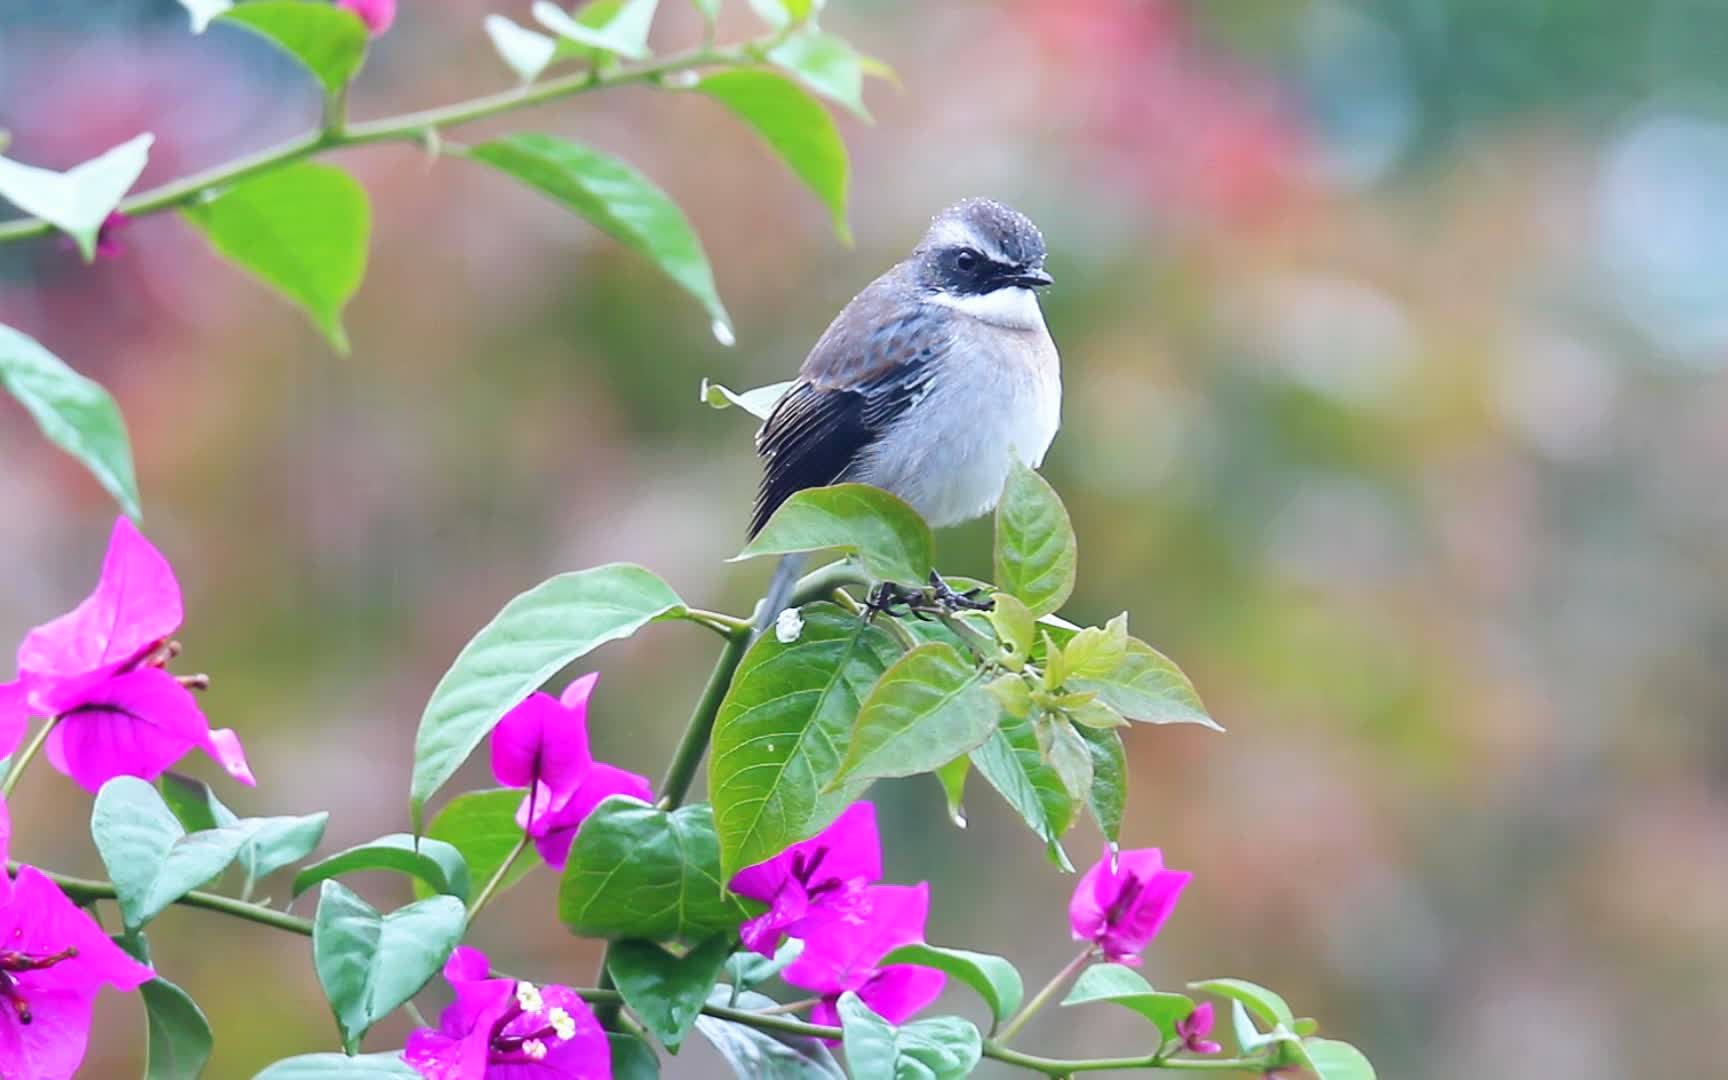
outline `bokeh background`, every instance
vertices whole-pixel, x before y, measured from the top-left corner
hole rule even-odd
[[[756,474],[747,418],[696,404],[703,375],[741,387],[786,378],[838,306],[912,244],[933,211],[972,193],[1010,200],[1042,223],[1052,250],[1048,319],[1065,357],[1065,427],[1046,465],[1080,531],[1082,579],[1070,613],[1089,621],[1130,608],[1136,630],[1186,666],[1228,732],[1135,728],[1127,837],[1197,876],[1145,967],[1157,985],[1228,973],[1267,983],[1366,1051],[1389,1079],[1718,1076],[1728,1007],[1728,379],[1728,6],[1685,0],[943,0],[834,0],[824,22],[894,66],[903,85],[872,84],[873,126],[841,118],[854,155],[856,248],[837,246],[814,199],[712,102],[640,89],[584,97],[491,124],[578,136],[637,163],[679,199],[705,237],[740,344],[719,347],[698,310],[651,268],[560,209],[490,173],[392,146],[341,154],[376,204],[370,273],[349,314],[354,355],[335,357],[300,316],[218,261],[172,216],[137,222],[121,257],[86,268],[55,239],[0,248],[0,315],[115,391],[131,425],[152,536],[174,560],[189,596],[183,669],[210,671],[209,715],[244,736],[260,785],[221,793],[244,813],[334,812],[326,850],[404,827],[410,736],[428,692],[459,647],[508,597],[555,572],[623,558],[651,565],[695,603],[746,611],[768,567],[733,563]],[[158,137],[145,185],[175,177],[306,128],[317,108],[304,78],[262,46],[228,30],[194,38],[172,0],[0,1],[0,122],[20,159],[64,168],[145,129]],[[1012,954],[1036,983],[1068,958],[1065,880],[992,792],[974,791],[965,833],[950,827],[929,779],[879,788],[891,880],[933,882],[932,941]],[[165,972],[201,1000],[219,1035],[211,1077],[245,1077],[269,1060],[333,1043],[304,941],[206,914],[173,910],[151,931]],[[91,585],[114,508],[77,467],[47,447],[19,408],[0,406],[0,642],[71,606]],[[708,635],[674,625],[598,652],[593,738],[602,757],[656,776],[712,660]],[[413,0],[378,47],[355,97],[363,118],[507,85],[478,24],[489,9],[527,21],[528,0]],[[475,934],[502,966],[580,982],[599,956],[552,918],[553,879],[540,874],[500,900]],[[16,853],[66,870],[96,872],[84,793],[37,769],[13,801]],[[1053,1052],[1144,1050],[1135,1018],[1102,1009],[1041,1018],[1023,1042]],[[86,1075],[135,1076],[142,1024],[134,1000],[105,999]],[[940,537],[945,569],[987,570],[986,526]],[[654,39],[671,48],[698,34],[691,10],[667,0]],[[692,1047],[668,1075],[718,1076],[715,1059]],[[745,3],[732,0],[724,35],[758,32]],[[361,882],[375,903],[407,899],[397,881]],[[401,1045],[393,1019],[367,1045]]]

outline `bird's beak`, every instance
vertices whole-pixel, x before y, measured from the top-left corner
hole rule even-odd
[[[1019,286],[1033,288],[1040,288],[1052,285],[1054,280],[1044,269],[1030,269],[1020,272],[1014,279],[1014,283]]]

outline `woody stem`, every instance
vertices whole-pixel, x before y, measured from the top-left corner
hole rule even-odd
[[[1061,989],[1094,959],[1095,948],[1089,944],[1064,967],[1024,1005],[1022,1009],[1011,1018],[994,1041],[1004,1047],[1039,1010],[1043,1008]]]

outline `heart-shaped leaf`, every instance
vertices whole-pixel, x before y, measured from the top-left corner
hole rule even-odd
[[[327,4],[307,3],[302,0],[251,0],[223,13],[215,20],[218,24],[240,27],[262,36],[301,63],[317,80],[327,94],[335,94],[345,88],[358,72],[365,59],[369,38],[366,26],[354,12]]]
[[[982,1038],[974,1025],[957,1017],[939,1017],[912,1023],[897,1029],[863,1003],[855,992],[845,991],[838,1001],[847,1060],[855,1080],[898,1080],[902,1077],[918,1077],[933,1080],[956,1080],[969,1076],[982,1054]]]
[[[1072,592],[1076,576],[1077,542],[1067,511],[1053,488],[1032,469],[1016,461],[1010,470],[995,516],[995,573],[997,586],[1021,600],[1036,617],[1056,611]]]
[[[593,937],[629,937],[659,940],[702,937],[733,930],[750,915],[738,900],[723,890],[712,812],[706,804],[691,804],[672,811],[660,810],[622,795],[605,799],[583,823],[570,852],[559,892],[559,917],[576,934]]]
[[[354,1056],[338,1053],[318,1053],[298,1056],[273,1063],[255,1076],[252,1080],[421,1080],[420,1074],[403,1060],[400,1050]]]
[[[896,948],[877,962],[880,967],[896,964],[909,964],[940,970],[963,981],[980,995],[989,1007],[996,1022],[1003,1022],[1020,1007],[1024,990],[1020,974],[1011,962],[998,956],[964,950],[941,948],[924,944],[914,944]]]
[[[1300,1045],[1302,1055],[1306,1057],[1308,1066],[1320,1080],[1375,1080],[1376,1074],[1374,1068],[1363,1053],[1349,1043],[1331,1039],[1311,1038],[1302,1041]]]
[[[425,801],[443,785],[502,717],[565,665],[604,643],[630,636],[649,622],[684,610],[680,599],[663,580],[637,565],[612,564],[584,571],[561,574],[514,598],[466,645],[436,687],[422,717],[416,738],[410,808],[416,829],[421,824]]]
[[[25,165],[0,156],[0,198],[66,232],[74,240],[87,263],[94,258],[97,235],[104,222],[143,172],[154,136],[143,133],[64,173]]]
[[[200,230],[218,253],[249,272],[305,311],[341,354],[350,348],[340,316],[364,278],[371,223],[370,208],[364,189],[347,173],[328,165],[304,162],[280,167],[234,184],[208,201],[191,204],[182,211],[187,221]],[[317,9],[318,5],[292,1],[288,6]],[[247,4],[240,11],[263,5]]]
[[[698,82],[695,89],[719,102],[756,132],[828,208],[835,233],[842,243],[852,243],[847,218],[849,163],[844,142],[829,112],[794,82],[769,70],[733,69],[707,75]]]
[[[590,4],[574,17],[549,0],[538,0],[531,9],[534,17],[548,30],[581,48],[580,56],[592,53],[611,54],[634,60],[649,58],[648,35],[659,0],[614,0]]]
[[[291,893],[295,898],[314,885],[344,874],[367,870],[380,870],[409,875],[424,883],[437,894],[453,896],[464,901],[468,898],[473,878],[460,850],[444,841],[397,832],[336,853],[301,870],[292,882]]]
[[[419,991],[439,970],[459,942],[467,926],[463,902],[452,896],[436,896],[383,915],[337,881],[324,880],[313,922],[314,967],[342,1034],[344,1047],[352,1054],[368,1029]]]
[[[454,798],[434,817],[426,832],[427,839],[447,843],[459,853],[466,864],[469,881],[483,883],[490,881],[523,837],[523,830],[515,818],[525,793],[520,789],[492,789],[465,793]],[[544,863],[531,844],[520,852],[496,892],[503,892]],[[438,889],[417,877],[414,888],[417,897],[433,895]]]
[[[824,602],[803,607],[803,629],[796,641],[785,643],[770,633],[756,640],[740,666],[717,715],[709,758],[709,789],[722,849],[722,879],[728,881],[738,870],[774,856],[791,844],[810,837],[832,822],[861,789],[855,784],[830,793],[860,701],[900,651],[887,632]]]
[[[736,935],[729,933],[711,938],[679,957],[650,941],[628,940],[614,942],[607,954],[607,968],[629,1007],[668,1051],[676,1053],[694,1024],[729,957]]]
[[[556,42],[550,37],[522,27],[503,15],[491,14],[484,18],[483,27],[499,55],[524,83],[530,83],[540,75],[553,60],[556,50]]]
[[[727,961],[726,968],[730,981],[742,990],[747,990],[766,981],[786,968],[803,953],[804,943],[801,939],[788,938],[781,943],[771,958],[762,956],[749,949],[738,951]]]
[[[1192,1000],[1181,994],[1158,992],[1141,976],[1131,968],[1117,964],[1097,964],[1083,971],[1062,1004],[1068,1006],[1108,1001],[1138,1013],[1156,1025],[1164,1041],[1176,1038],[1176,1024],[1190,1015],[1196,1006]]]
[[[849,483],[798,491],[780,505],[760,532],[733,561],[769,554],[783,554],[833,548],[857,555],[867,571],[876,578],[921,586],[927,581],[934,559],[934,542],[928,525],[910,506],[884,490],[863,484]]]
[[[823,1042],[818,1039],[776,1034],[704,1014],[695,1025],[726,1061],[739,1080],[847,1080],[847,1076]],[[761,994],[745,991],[738,994],[736,1006],[743,1011],[757,1011],[777,1007],[779,1003]],[[709,1004],[725,1006],[730,998],[729,988],[717,987],[710,996]]]
[[[251,883],[306,856],[321,840],[330,815],[323,811],[309,815],[241,819],[221,801],[207,784],[194,778],[168,771],[159,780],[162,797],[181,824],[191,831],[241,825],[252,833],[239,852],[238,861]]]
[[[1060,843],[1060,838],[1074,821],[1075,807],[1057,773],[1042,759],[1031,719],[1016,718],[1004,713],[995,732],[969,756],[973,766],[1045,842],[1051,859],[1064,870],[1072,872],[1073,867]]]
[[[847,781],[909,776],[936,769],[981,745],[994,732],[999,712],[973,663],[946,643],[934,642],[921,645],[901,657],[885,671],[862,703],[850,737],[844,760],[830,788]]]
[[[693,228],[679,207],[659,188],[627,163],[580,143],[545,134],[517,133],[473,147],[466,155],[511,176],[578,213],[597,228],[644,255],[703,305],[712,321],[713,334],[725,345],[734,343],[730,319],[718,295],[709,261]]]
[[[1294,1028],[1295,1018],[1285,999],[1275,992],[1251,982],[1233,978],[1219,978],[1188,983],[1188,989],[1208,993],[1240,1002],[1258,1019],[1270,1027],[1281,1025],[1288,1030]]]
[[[252,833],[240,825],[188,833],[152,785],[136,777],[124,776],[108,780],[97,794],[92,812],[91,835],[115,888],[124,923],[130,932],[142,927],[174,901],[217,876],[232,863]]]
[[[208,1021],[191,997],[173,983],[159,977],[142,984],[138,991],[146,1009],[147,1037],[145,1080],[184,1080],[200,1076],[213,1051],[213,1036]]]
[[[72,370],[32,338],[12,328],[0,325],[0,384],[28,410],[47,439],[76,458],[118,502],[125,513],[136,520],[142,515],[127,430],[115,401],[102,386]]]
[[[713,408],[720,409],[736,406],[760,419],[766,420],[779,400],[792,385],[792,381],[780,382],[740,392],[735,392],[720,384],[703,379],[700,390],[700,400]]]

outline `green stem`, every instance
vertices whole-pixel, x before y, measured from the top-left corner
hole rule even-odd
[[[1101,1059],[1061,1059],[1040,1057],[1009,1049],[998,1040],[987,1040],[982,1048],[985,1057],[1057,1078],[1080,1072],[1134,1069],[1156,1069],[1170,1071],[1264,1071],[1265,1058],[1210,1059],[1182,1058],[1160,1061],[1153,1056]],[[312,921],[265,907],[195,890],[174,901],[178,905],[214,911],[308,937],[312,934]],[[797,1036],[840,1040],[843,1035],[841,1028],[812,1024],[781,1012],[746,1010],[706,1004],[701,1011],[707,1015],[762,1030]],[[81,905],[117,897],[115,887],[110,883],[43,871],[70,899]],[[581,998],[602,1008],[619,1009],[623,1003],[622,994],[612,987],[572,988]],[[7,864],[9,872],[16,873],[21,865],[14,861]],[[511,977],[496,972],[495,977]]]
[[[326,129],[305,134],[137,194],[121,202],[118,209],[132,218],[152,214],[190,203],[210,189],[225,186],[271,168],[341,148],[387,142],[424,142],[443,127],[455,126],[595,90],[624,85],[658,81],[678,72],[709,67],[746,65],[754,62],[749,44],[721,49],[706,46],[674,54],[657,62],[623,67],[604,73],[585,71],[440,107],[348,125],[332,112]],[[0,243],[48,234],[55,227],[40,218],[22,218],[0,223]],[[763,40],[778,40],[778,34]]]
[[[749,635],[752,631],[752,625],[746,620],[721,613],[698,609],[686,609],[685,618],[714,631],[724,637],[730,638],[737,635]]]
[[[44,745],[49,734],[59,721],[59,717],[52,717],[47,720],[23,750],[13,761],[4,779],[0,784],[0,796],[9,797],[28,765]]]
[[[484,907],[497,893],[511,868],[528,847],[530,839],[525,829],[503,862],[486,883],[482,890],[469,905],[467,915],[468,920],[471,924]]]
[[[665,774],[661,782],[658,806],[663,809],[675,809],[685,800],[705,754],[717,714],[751,640],[750,629],[746,622],[743,632],[729,635]]]
[[[1041,1009],[1072,979],[1094,959],[1094,947],[1089,944],[1065,966],[1026,1003],[1021,1010],[1010,1019],[995,1040],[999,1044],[1005,1046],[1037,1012]]]
[[[977,660],[984,662],[992,662],[1000,659],[1002,653],[995,643],[970,626],[961,618],[949,612],[938,610],[937,615],[940,622],[963,641],[974,653]]]
[[[214,911],[263,925],[307,936],[312,934],[312,921],[264,906],[206,892],[192,891],[174,901],[178,905]],[[79,878],[47,871],[40,871],[57,885],[75,904],[83,905],[94,900],[117,899],[116,887],[110,882]],[[14,875],[20,868],[18,861],[8,861],[7,867]]]

